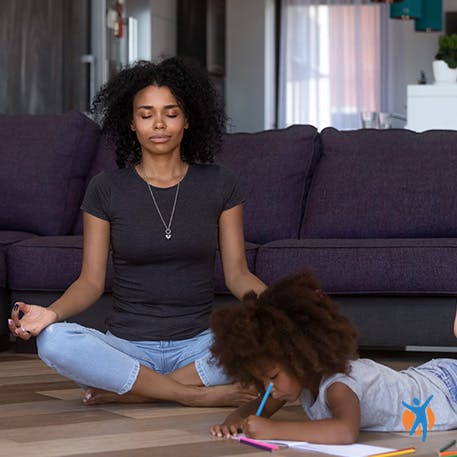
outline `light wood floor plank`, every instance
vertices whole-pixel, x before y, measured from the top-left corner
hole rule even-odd
[[[44,374],[55,374],[55,371],[48,367],[38,359],[27,359],[15,361],[5,361],[0,358],[1,364],[0,378],[4,378],[17,376],[19,372],[23,376],[38,376]]]
[[[147,448],[158,446],[164,446],[180,444],[187,445],[190,443],[198,443],[208,441],[207,436],[187,433],[182,430],[172,429],[164,429],[159,431],[152,431],[120,433],[104,435],[105,434],[97,434],[96,440],[91,436],[78,436],[77,438],[57,439],[49,439],[31,442],[22,442],[11,439],[12,443],[11,450],[13,454],[19,453],[31,457],[55,457],[64,455],[71,449],[71,455],[85,455],[89,452],[93,452]]]
[[[63,388],[59,390],[46,390],[38,391],[37,393],[43,396],[61,400],[69,400],[82,401],[83,394],[83,390],[80,387],[76,388],[67,389]]]

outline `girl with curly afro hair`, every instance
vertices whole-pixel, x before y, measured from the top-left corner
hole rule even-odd
[[[248,270],[245,254],[242,215],[243,198],[236,178],[232,172],[212,162],[221,145],[226,119],[220,98],[206,71],[190,60],[174,57],[156,63],[142,61],[123,69],[109,80],[96,96],[93,107],[103,133],[115,147],[118,169],[100,173],[90,181],[82,204],[84,229],[83,263],[80,276],[59,299],[47,307],[18,303],[12,313],[11,331],[24,340],[36,335],[39,355],[47,364],[85,387],[83,402],[88,405],[110,402],[176,401],[189,406],[239,405],[257,394],[250,389],[244,389],[227,377],[221,368],[211,363],[209,318],[214,299],[213,276],[217,247],[220,251],[226,284],[233,295],[240,298],[249,291],[261,292],[267,286]],[[72,323],[60,322],[88,308],[100,298],[104,290],[108,258],[111,252],[114,274],[112,289],[113,307],[106,321],[108,330],[106,334]]]
[[[218,437],[236,435],[241,431],[253,439],[295,440],[326,444],[348,444],[356,442],[360,430],[383,431],[405,431],[403,420],[405,412],[410,413],[420,403],[433,408],[436,420],[428,425],[433,430],[457,428],[457,360],[435,359],[420,366],[399,372],[371,360],[357,358],[357,334],[353,325],[339,310],[338,305],[325,294],[316,278],[309,272],[305,271],[283,279],[272,285],[257,297],[254,293],[246,294],[241,304],[214,311],[211,318],[214,341],[210,350],[229,375],[244,385],[255,385],[264,390],[271,389],[263,411],[258,411],[260,398],[250,401],[229,415],[223,423],[211,426],[211,433]],[[307,416],[301,421],[274,421],[269,418],[285,404],[299,400]],[[427,423],[421,429],[427,431]]]

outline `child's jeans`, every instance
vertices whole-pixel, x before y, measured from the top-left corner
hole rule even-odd
[[[207,386],[230,383],[231,381],[213,359],[209,350],[212,340],[212,333],[207,330],[189,339],[174,341],[130,341],[119,338],[110,333],[104,333],[72,323],[55,323],[44,329],[37,338],[38,354],[43,361],[62,375],[73,380],[85,388],[94,387],[122,394],[130,391],[137,378],[140,364],[166,375],[177,369],[193,362],[203,384]]]
[[[449,391],[451,397],[453,401],[457,403],[457,360],[453,359],[446,359],[443,358],[439,359],[434,359],[418,367],[418,369],[424,370],[428,371],[432,373],[437,377],[445,384]]]

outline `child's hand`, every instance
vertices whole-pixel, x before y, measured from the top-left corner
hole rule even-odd
[[[224,437],[237,436],[238,433],[243,431],[242,427],[244,420],[242,417],[238,416],[229,416],[224,422],[223,424],[219,424],[213,425],[210,429],[210,433],[214,436],[220,437]]]
[[[243,424],[243,430],[246,435],[251,438],[258,439],[272,439],[274,435],[273,425],[273,421],[267,418],[261,417],[254,415],[249,415],[245,420]]]

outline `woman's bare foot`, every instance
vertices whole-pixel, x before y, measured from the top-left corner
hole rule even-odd
[[[126,394],[120,395],[113,392],[95,388],[91,387],[85,390],[84,395],[82,401],[85,405],[93,405],[111,403],[138,403],[153,402],[153,399],[149,399],[145,397],[128,392]]]
[[[259,394],[254,387],[244,388],[238,383],[206,387],[196,387],[199,391],[197,395],[190,396],[188,399],[182,401],[182,403],[188,406],[213,407],[239,406],[247,402],[258,398]]]
[[[187,406],[208,407],[239,406],[251,400],[258,398],[259,395],[255,388],[242,388],[240,384],[236,383],[235,384],[223,385],[208,387],[186,386],[190,393],[179,402]],[[129,392],[125,394],[120,395],[110,391],[90,387],[85,390],[82,401],[86,406],[111,403],[138,403],[155,402],[157,400]]]

